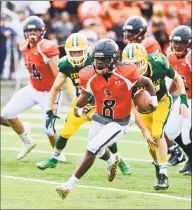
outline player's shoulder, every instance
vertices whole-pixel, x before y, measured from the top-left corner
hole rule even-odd
[[[44,39],[40,41],[39,46],[41,49],[43,53],[51,51],[57,49],[59,49],[59,47],[57,43],[51,40],[45,39]]]
[[[137,69],[136,65],[132,62],[120,62],[117,67],[117,71],[116,69],[117,73],[118,73],[124,77],[127,78],[136,71],[137,71]]]
[[[68,66],[69,66],[69,62],[67,58],[67,56],[63,56],[63,57],[59,59],[58,67],[60,68],[64,68]]]
[[[88,65],[90,66],[87,66],[83,68],[79,71],[79,78],[83,80],[87,80],[87,81],[93,76],[96,74],[92,66],[93,65]]]
[[[155,39],[151,37],[146,37],[142,42],[141,44],[146,48],[148,54],[149,53],[153,52],[157,52],[161,51],[160,45],[159,44],[156,39]]]

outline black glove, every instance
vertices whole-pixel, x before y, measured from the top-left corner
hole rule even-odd
[[[55,114],[54,113],[52,110],[48,110],[47,112],[46,110],[46,126],[47,130],[50,124],[51,124],[53,120],[57,118],[60,119],[60,117]]]

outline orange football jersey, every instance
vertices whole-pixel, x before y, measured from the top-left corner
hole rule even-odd
[[[191,52],[190,52],[183,58],[177,58],[174,52],[172,52],[170,48],[168,49],[167,50],[167,57],[171,65],[181,76],[184,82],[185,87],[188,98],[191,99],[192,97],[192,80],[191,63]]]
[[[160,52],[160,53],[162,52],[161,48],[159,44],[155,39],[148,37],[147,37],[143,40],[142,40],[141,44],[144,46],[148,54],[155,52]]]
[[[79,79],[80,84],[87,92],[91,92],[94,94],[96,105],[96,110],[98,114],[102,116],[107,117],[114,119],[119,120],[125,119],[126,117],[130,116],[132,96],[132,91],[131,89],[135,83],[138,79],[140,75],[135,65],[131,64],[120,63],[115,70],[113,70],[112,74],[108,81],[101,75],[97,75],[94,70],[91,66],[86,67],[79,72]]]
[[[55,79],[55,77],[47,61],[51,58],[59,55],[59,51],[58,46],[55,42],[49,40],[43,39],[38,43],[39,47],[37,46],[33,48],[29,49],[28,46],[28,42],[26,41],[20,45],[20,49],[22,53],[24,58],[25,64],[30,74],[30,82],[35,89],[39,91],[50,91],[51,88]]]

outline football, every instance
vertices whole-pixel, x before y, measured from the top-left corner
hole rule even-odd
[[[146,109],[149,107],[149,103],[150,103],[152,99],[151,100],[151,96],[148,91],[144,90],[145,89],[141,89],[139,90],[135,93],[133,101],[134,101],[134,104],[138,111]]]

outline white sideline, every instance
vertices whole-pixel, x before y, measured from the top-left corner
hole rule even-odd
[[[165,194],[151,193],[139,191],[126,190],[114,188],[99,187],[93,186],[81,185],[77,185],[77,187],[93,189],[105,190],[112,191],[117,191],[121,192],[130,193],[146,195],[162,197],[168,198],[172,199],[181,200],[191,201],[191,198],[182,197],[178,196],[173,196]],[[27,178],[14,176],[6,175],[1,175],[1,177],[5,178],[21,180],[26,181],[37,182],[42,183],[53,184],[57,184],[55,185],[62,184],[59,182],[55,182],[46,180],[36,179]]]
[[[146,162],[150,163],[153,161],[151,160],[140,159],[134,158],[130,158],[124,157],[123,159],[125,160],[139,162]],[[30,153],[36,153],[49,154],[51,156],[52,151],[38,150],[33,149]],[[1,147],[1,150],[15,151],[19,151],[22,149],[20,148],[15,148],[5,147]],[[67,156],[72,156],[83,157],[84,155],[85,154],[71,153],[65,153],[67,152],[63,153]]]

